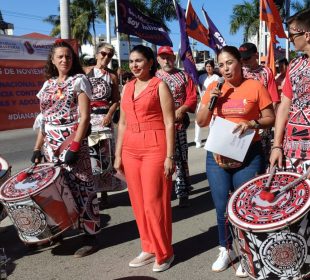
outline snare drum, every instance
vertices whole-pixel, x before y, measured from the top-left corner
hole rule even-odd
[[[11,173],[11,165],[10,167],[6,160],[0,157],[0,186],[10,177]],[[1,203],[0,205],[0,221],[2,221],[7,215]]]
[[[252,279],[301,279],[310,273],[310,224],[309,220],[310,200],[310,181],[306,180],[299,183],[294,187],[281,194],[272,202],[265,201],[260,198],[260,194],[268,181],[269,173],[255,178],[247,182],[234,192],[228,203],[228,217],[233,226],[233,229],[238,241],[241,257],[241,263],[243,267]],[[279,190],[284,187],[289,183],[300,177],[299,174],[288,172],[279,172],[274,175],[271,185],[271,192]]]
[[[18,232],[20,239],[25,243],[33,243],[40,244],[48,242],[55,237],[71,227],[76,228],[79,215],[77,207],[70,190],[65,180],[62,168],[56,167],[51,163],[44,163],[36,166],[31,174],[24,180],[20,182],[17,179],[19,173],[7,180],[2,186],[0,190],[0,198],[7,212]],[[22,173],[27,171],[26,168]]]

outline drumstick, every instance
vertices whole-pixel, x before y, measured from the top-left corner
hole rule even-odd
[[[266,194],[262,196],[265,198],[263,198],[260,196],[263,200],[267,200],[268,202],[272,202],[278,195],[285,192],[293,187],[297,184],[304,180],[309,176],[310,172],[310,168],[309,168],[306,173],[301,176],[295,180],[291,182],[280,190],[278,190],[274,192],[266,192]]]
[[[274,167],[270,170],[270,174],[267,181],[266,185],[262,191],[260,193],[260,195],[259,195],[262,200],[267,200],[268,202],[270,198],[272,200],[274,199],[269,197],[270,195],[270,186],[271,182],[276,170],[276,166],[272,166]]]
[[[17,182],[20,182],[24,180],[30,175],[32,174],[35,167],[36,167],[37,163],[33,163],[27,170],[20,173],[16,178]]]
[[[37,172],[34,170],[37,165],[37,163],[35,163],[25,171],[21,172],[16,178],[17,182],[20,182],[24,180],[30,176],[31,175]],[[64,162],[60,161],[58,161],[58,162],[54,164],[54,167],[60,166],[64,164]],[[50,168],[50,166],[43,168],[39,170],[40,172]]]

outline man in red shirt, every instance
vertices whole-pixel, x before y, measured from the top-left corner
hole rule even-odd
[[[188,157],[188,147],[186,130],[190,122],[187,112],[194,113],[197,105],[197,95],[195,86],[192,80],[186,72],[178,69],[174,66],[176,58],[172,49],[168,46],[163,46],[158,49],[157,60],[161,67],[161,69],[157,71],[156,76],[166,82],[173,96],[175,105],[176,133],[176,139],[175,144],[176,148],[175,159],[176,169],[175,192],[179,199],[179,207],[188,207],[189,205],[188,197],[190,192],[191,186],[189,178]]]

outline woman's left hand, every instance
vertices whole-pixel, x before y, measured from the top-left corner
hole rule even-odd
[[[164,164],[164,173],[166,177],[167,178],[173,175],[174,171],[174,161],[169,158],[166,158]]]
[[[112,120],[112,117],[110,115],[106,115],[102,120],[102,125],[106,127],[107,126],[109,126]]]
[[[236,125],[233,131],[233,133],[239,132],[239,136],[245,133],[247,130],[252,129],[253,129],[253,127],[250,121],[242,121]]]

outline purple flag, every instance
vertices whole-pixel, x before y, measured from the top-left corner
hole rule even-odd
[[[168,34],[160,24],[149,17],[144,15],[137,9],[127,0],[117,0],[118,10],[118,31],[123,33],[136,36],[140,38],[153,44],[164,46],[173,46],[172,42]]]
[[[216,53],[220,51],[225,45],[226,47],[226,43],[223,37],[216,27],[212,21],[209,17],[206,11],[205,11],[202,6],[202,11],[204,15],[209,28],[209,37],[210,35],[209,43],[209,47],[213,49]]]
[[[179,22],[181,37],[181,46],[180,51],[179,53],[184,66],[185,71],[190,75],[193,80],[195,84],[198,84],[198,75],[191,49],[188,37],[186,33],[186,24],[185,13],[178,3],[176,3],[176,11]]]

